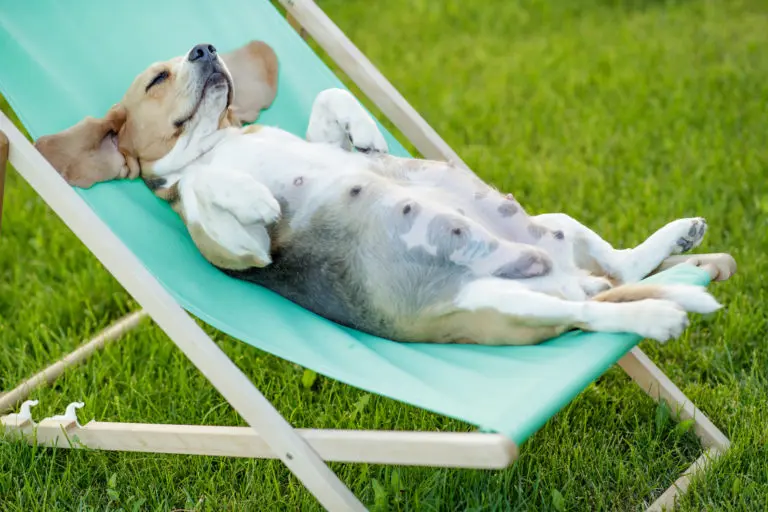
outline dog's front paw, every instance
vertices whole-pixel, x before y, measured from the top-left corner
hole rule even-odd
[[[278,220],[281,212],[279,203],[265,186],[257,182],[252,182],[241,190],[242,194],[232,203],[229,209],[239,222],[245,225],[260,223],[267,225],[272,224]]]
[[[707,229],[707,224],[705,219],[701,217],[695,218],[681,219],[673,221],[672,225],[678,232],[672,251],[673,255],[687,252],[699,245],[702,241]]]
[[[261,224],[268,225],[272,224],[279,219],[281,212],[280,205],[268,188],[247,174],[239,171],[229,171],[221,173],[213,184],[211,192],[213,201],[221,208],[230,212],[243,225]]]

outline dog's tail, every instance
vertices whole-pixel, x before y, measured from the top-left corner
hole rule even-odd
[[[640,301],[650,299],[672,301],[686,311],[698,313],[711,313],[722,307],[712,295],[708,293],[704,287],[691,285],[666,285],[644,284],[625,284],[602,292],[594,296],[591,300],[602,302],[620,303]]]

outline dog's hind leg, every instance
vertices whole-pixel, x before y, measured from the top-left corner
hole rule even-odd
[[[322,142],[338,146],[348,150],[355,149],[364,153],[388,153],[388,146],[376,123],[352,94],[343,89],[333,88],[320,92],[314,102],[306,135],[306,139],[310,142]]]
[[[651,273],[670,255],[686,252],[700,244],[706,231],[707,224],[703,218],[678,219],[669,223],[654,233],[641,244],[631,249],[616,249],[594,232],[568,215],[558,214],[545,214],[534,217],[535,221],[552,229],[562,230],[566,238],[572,238],[576,263],[581,268],[609,276],[621,283],[631,283],[639,281]]]
[[[448,314],[443,317],[440,325],[454,336],[454,341],[496,345],[518,345],[533,344],[555,336],[569,329],[576,328],[597,332],[628,332],[662,342],[680,335],[688,324],[686,311],[706,313],[717,310],[720,306],[703,288],[692,286],[645,286],[631,285],[611,290],[601,299],[584,301],[569,301],[527,289],[522,283],[495,278],[482,278],[466,284],[457,295]]]

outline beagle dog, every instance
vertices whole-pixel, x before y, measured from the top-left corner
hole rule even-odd
[[[635,248],[618,250],[571,217],[559,213],[529,216],[511,194],[501,194],[465,168],[450,163],[391,156],[376,123],[349,92],[339,89],[323,90],[314,102],[305,139],[273,127],[254,125],[242,127],[272,102],[276,94],[277,60],[269,45],[253,42],[221,57],[211,44],[198,44],[184,56],[153,64],[136,78],[121,101],[102,119],[88,119],[61,133],[40,138],[36,147],[71,184],[82,187],[117,178],[140,178],[180,215],[197,247],[208,261],[229,275],[259,284],[326,318],[369,333],[399,341],[504,345],[537,343],[575,328],[600,332],[627,332],[662,341],[681,335],[687,324],[687,312],[710,313],[722,307],[702,286],[636,284],[671,256],[698,247],[708,226],[703,218],[678,219],[664,226]],[[725,264],[719,277],[727,278],[734,269]]]

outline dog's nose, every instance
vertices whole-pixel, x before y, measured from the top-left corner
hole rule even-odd
[[[202,61],[200,62],[212,61],[216,59],[217,54],[216,50],[214,46],[210,44],[198,44],[190,50],[188,56],[188,60],[191,62]]]

